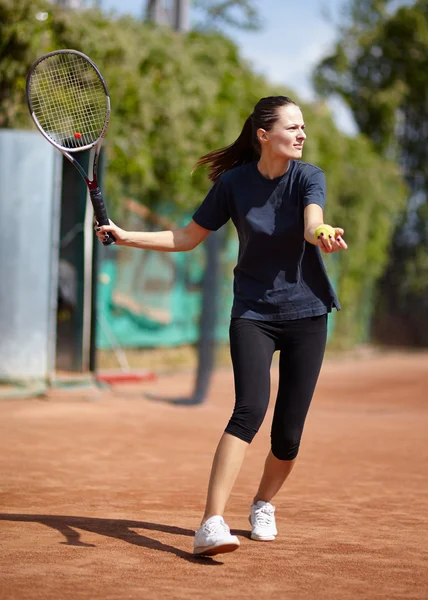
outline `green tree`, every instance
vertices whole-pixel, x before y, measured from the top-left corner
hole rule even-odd
[[[344,227],[349,250],[325,258],[328,268],[335,282],[343,310],[336,321],[334,341],[337,347],[349,347],[368,338],[368,325],[372,310],[371,303],[375,287],[383,272],[388,259],[388,249],[397,214],[403,206],[406,196],[406,188],[399,169],[394,161],[384,158],[376,152],[371,143],[365,136],[348,137],[338,131],[326,109],[320,105],[305,112],[308,136],[305,160],[319,165],[326,173],[328,199],[325,216],[327,222]]]
[[[0,127],[12,127],[24,122],[28,117],[28,112],[22,100],[25,94],[25,85],[27,72],[37,53],[42,51],[49,43],[49,28],[46,23],[47,13],[46,2],[40,2],[36,0],[1,0],[0,5]]]
[[[390,260],[379,289],[378,309],[376,317],[377,333],[386,341],[428,345],[428,327],[421,327],[421,322],[426,322],[428,290],[428,275],[425,267],[428,261],[428,215],[426,210],[428,181],[428,146],[427,142],[428,118],[428,1],[422,0],[392,10],[393,3],[383,0],[359,0],[352,3],[349,15],[350,24],[346,27],[334,53],[319,65],[315,79],[319,91],[324,94],[339,94],[350,107],[361,131],[372,140],[378,152],[399,162],[409,186],[410,194],[404,212],[397,221],[397,228],[390,251]],[[397,322],[395,338],[390,334]]]
[[[209,29],[225,25],[240,29],[253,30],[260,29],[262,23],[254,0],[193,0],[192,6],[204,17],[198,24],[202,29]]]

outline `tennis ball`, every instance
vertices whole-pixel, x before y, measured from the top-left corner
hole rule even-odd
[[[327,239],[331,236],[334,238],[336,237],[336,233],[334,228],[329,225],[325,224],[320,224],[316,229],[314,235],[316,239],[319,239],[321,235],[322,232]]]

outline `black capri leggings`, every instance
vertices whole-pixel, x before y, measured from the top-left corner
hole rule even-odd
[[[234,374],[236,399],[233,415],[224,431],[249,443],[253,440],[264,419],[268,407],[270,395],[270,371],[273,353],[280,350],[279,369],[279,383],[271,430],[271,444],[273,456],[281,460],[292,460],[297,456],[304,425],[320,371],[326,346],[327,332],[327,314],[319,316],[287,321],[266,322],[233,317],[230,326],[230,345]]]

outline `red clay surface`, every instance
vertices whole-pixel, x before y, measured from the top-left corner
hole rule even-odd
[[[268,448],[272,407],[248,454],[226,513],[226,519],[242,543],[237,552],[212,558],[194,558],[191,553],[194,531],[201,517],[213,452],[231,411],[233,400],[232,374],[227,368],[216,372],[207,403],[197,407],[174,406],[145,399],[145,391],[172,397],[191,392],[192,374],[162,376],[155,382],[117,387],[114,391],[53,392],[46,399],[0,401],[0,598],[9,600],[148,599],[272,599],[277,600],[428,599],[428,354],[392,355],[352,360],[326,360],[307,423],[298,463],[286,485],[275,500],[279,533],[276,542],[254,542],[249,539],[248,512]]]

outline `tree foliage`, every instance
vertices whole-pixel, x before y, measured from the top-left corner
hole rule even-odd
[[[428,274],[425,267],[428,261],[428,215],[426,210],[428,182],[428,1],[420,0],[392,10],[393,3],[386,0],[355,0],[351,6],[348,25],[333,54],[322,62],[317,70],[316,79],[319,91],[325,94],[338,93],[349,105],[362,132],[370,138],[379,152],[398,161],[402,169],[411,192],[403,214],[399,220],[391,249],[391,258],[381,284],[377,318],[379,335],[390,342],[401,342],[428,345],[428,327],[421,328],[421,319],[428,306]],[[404,334],[397,334],[395,341],[391,336],[391,325],[396,321]]]
[[[25,93],[25,79],[30,64],[44,44],[49,34],[43,21],[43,9],[44,5],[36,1],[28,0],[1,0],[0,5],[0,127],[12,127],[20,124],[28,114],[24,105],[23,100]]]
[[[323,168],[326,174],[328,200],[325,217],[327,222],[341,225],[345,230],[345,238],[349,245],[349,250],[332,256],[326,259],[330,271],[337,281],[339,297],[344,310],[337,320],[335,339],[338,345],[345,347],[367,339],[367,328],[371,312],[371,302],[375,286],[382,274],[388,259],[388,249],[395,225],[397,215],[403,207],[406,196],[406,188],[399,169],[394,162],[386,159],[377,153],[370,141],[364,136],[348,137],[338,132],[329,116],[321,114],[319,109],[304,113],[309,135],[314,138],[305,151],[305,159]]]
[[[2,23],[2,53],[0,57],[0,84],[8,83],[0,105],[2,115],[7,114],[3,127],[31,127],[24,96],[25,76],[33,61],[45,52],[60,48],[74,48],[90,56],[99,67],[107,82],[112,100],[112,115],[105,143],[108,167],[105,182],[106,198],[117,219],[121,219],[121,198],[132,196],[151,206],[190,215],[209,189],[205,170],[199,169],[191,176],[193,165],[202,154],[230,143],[237,137],[245,120],[261,96],[284,94],[299,100],[297,93],[270,84],[252,71],[232,41],[216,32],[180,34],[129,18],[111,18],[94,9],[81,12],[65,10],[39,0],[0,0],[0,16],[6,16]],[[349,251],[329,260],[328,267],[333,275],[344,310],[336,321],[336,338],[349,345],[360,340],[364,333],[365,319],[362,309],[385,264],[387,247],[397,212],[402,205],[405,195],[402,179],[394,163],[376,153],[371,143],[361,136],[349,138],[338,131],[324,105],[302,105],[309,134],[304,159],[320,166],[326,171],[328,190],[326,221],[345,227]],[[28,13],[47,12],[50,16],[42,22],[24,17]],[[15,53],[15,42],[21,53]]]
[[[193,6],[204,18],[198,24],[200,28],[205,30],[215,28],[224,25],[246,30],[258,30],[261,26],[261,19],[254,0],[193,0]]]

